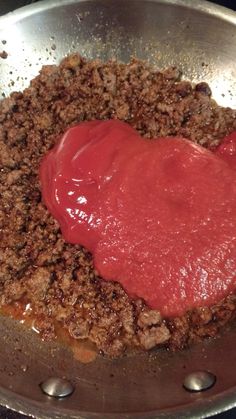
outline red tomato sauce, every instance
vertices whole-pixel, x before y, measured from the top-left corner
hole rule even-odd
[[[96,121],[82,123],[66,131],[59,142],[43,159],[40,170],[43,199],[49,211],[58,221],[65,240],[71,243],[80,243],[93,253],[95,267],[104,279],[118,281],[132,298],[143,298],[148,306],[158,310],[166,317],[181,315],[191,308],[202,306],[211,306],[236,289],[236,173],[222,157],[220,149],[213,153],[182,138],[161,138],[153,140],[145,140],[130,126],[122,122],[114,121]]]

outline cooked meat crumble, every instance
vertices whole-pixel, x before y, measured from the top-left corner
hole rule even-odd
[[[5,59],[8,57],[8,53],[6,51],[2,51],[1,53],[0,51],[0,58]]]
[[[181,80],[180,72],[174,68],[160,72],[137,60],[132,60],[128,65],[110,61],[106,63],[99,61],[87,61],[76,54],[64,59],[59,66],[44,66],[40,73],[23,93],[15,93],[0,102],[0,232],[1,236],[0,305],[4,306],[23,300],[31,303],[38,328],[44,339],[55,338],[55,324],[60,323],[74,339],[88,338],[95,343],[100,351],[111,356],[118,356],[128,348],[141,348],[147,350],[160,345],[176,349],[207,337],[216,335],[219,329],[233,318],[236,312],[236,296],[232,295],[213,307],[194,310],[181,318],[163,319],[159,312],[150,309],[140,300],[131,300],[119,284],[104,281],[93,268],[92,256],[82,246],[69,244],[64,241],[57,223],[51,216],[42,202],[38,174],[41,158],[55,143],[66,128],[84,120],[117,118],[126,121],[147,138],[162,136],[183,136],[208,148],[216,146],[224,136],[236,129],[236,111],[220,107],[212,100],[209,86],[205,82],[194,86],[190,82]]]

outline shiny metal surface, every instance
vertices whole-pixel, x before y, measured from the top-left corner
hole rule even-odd
[[[196,371],[198,372],[193,372],[189,374],[185,377],[183,385],[186,390],[195,392],[199,392],[204,391],[209,389],[215,384],[216,380],[216,376],[210,372],[206,371]]]
[[[41,418],[100,418],[104,419],[141,418],[203,418],[236,405],[236,379],[233,367],[236,361],[236,329],[225,330],[222,337],[174,354],[162,351],[150,355],[142,354],[129,356],[113,361],[100,357],[92,364],[82,364],[76,361],[68,349],[55,343],[44,343],[36,336],[9,319],[1,318],[0,325],[0,403],[16,410]],[[223,105],[236,107],[236,15],[231,11],[200,1],[180,0],[51,0],[26,7],[0,19],[0,49],[7,50],[8,58],[0,61],[0,94],[9,94],[11,90],[23,89],[38,72],[42,64],[56,63],[66,54],[77,51],[90,58],[99,57],[105,60],[114,57],[126,62],[133,54],[159,67],[175,65],[181,68],[185,77],[195,81],[205,80],[209,82],[216,100]],[[205,393],[189,393],[183,387],[184,379],[189,373],[208,370],[217,376],[216,384]],[[57,400],[43,394],[39,386],[48,377],[57,377],[69,380],[75,387],[74,393],[68,398]]]
[[[60,378],[56,377],[51,377],[46,380],[41,383],[40,382],[40,387],[44,394],[45,394],[52,397],[58,398],[62,398],[70,396],[73,392],[74,391],[74,387],[71,383],[71,382],[65,379]]]
[[[42,392],[48,396],[59,398],[66,397],[70,396],[73,392],[74,390],[74,386],[70,383],[71,382],[62,378],[55,377],[51,377],[46,380],[41,383],[40,383],[39,387],[41,388]]]

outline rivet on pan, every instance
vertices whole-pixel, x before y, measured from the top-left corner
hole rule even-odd
[[[53,397],[60,398],[67,397],[72,394],[74,390],[74,387],[68,380],[59,378],[53,377],[42,382],[40,385],[41,390],[47,395]]]
[[[186,390],[193,392],[200,392],[206,390],[210,388],[215,384],[216,380],[216,376],[210,372],[206,371],[199,371],[191,373],[185,377],[183,385]]]

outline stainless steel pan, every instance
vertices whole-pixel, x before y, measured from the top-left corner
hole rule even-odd
[[[113,361],[98,357],[94,363],[85,365],[75,361],[67,348],[55,343],[45,345],[37,336],[10,319],[0,318],[0,403],[13,409],[41,418],[163,418],[202,418],[227,409],[236,405],[236,378],[234,370],[236,359],[236,329],[232,327],[215,340],[207,341],[188,350],[176,353],[161,352],[131,356]],[[236,14],[203,1],[179,0],[47,0],[21,9],[0,19],[0,49],[8,51],[7,60],[0,59],[0,94],[8,94],[13,90],[22,90],[37,73],[42,64],[56,63],[69,52],[78,51],[90,58],[99,57],[105,60],[113,56],[125,62],[133,55],[146,59],[158,67],[176,65],[182,69],[185,77],[194,81],[205,80],[210,83],[215,98],[222,105],[236,107]],[[59,400],[48,397],[42,393],[39,384],[50,376],[67,378],[75,387],[75,391],[70,397]],[[210,371],[216,376],[216,384],[206,392],[190,393],[183,388],[184,379],[188,374],[199,370]]]

